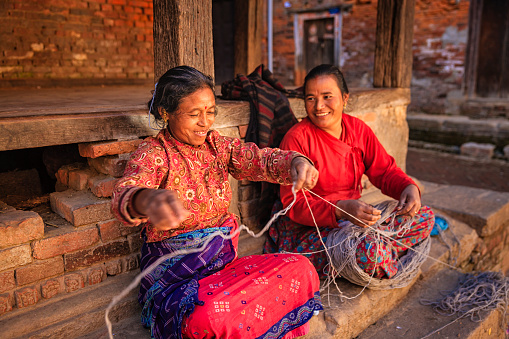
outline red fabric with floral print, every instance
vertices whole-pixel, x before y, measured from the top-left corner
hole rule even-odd
[[[228,210],[232,196],[232,192],[228,179],[228,173],[237,179],[247,179],[253,181],[267,181],[284,185],[291,185],[290,169],[291,161],[300,154],[295,152],[268,148],[260,149],[253,143],[243,143],[240,139],[222,136],[216,131],[210,131],[204,144],[196,147],[182,143],[173,138],[167,130],[163,130],[155,137],[149,137],[140,144],[138,150],[134,152],[126,166],[124,177],[120,179],[115,188],[112,200],[112,211],[125,225],[134,226],[147,221],[147,242],[160,241],[169,237],[192,230],[201,229],[220,225],[231,215]],[[146,218],[137,218],[129,214],[132,195],[142,188],[163,188],[175,191],[186,209],[190,211],[190,215],[176,231],[156,231]]]

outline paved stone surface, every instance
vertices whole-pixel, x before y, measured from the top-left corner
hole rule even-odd
[[[493,160],[485,161],[477,159],[453,154],[414,148],[409,148],[407,156],[407,173],[415,177],[420,180],[449,185],[456,185],[487,189],[495,191],[509,192],[509,162],[498,160]]]
[[[371,326],[356,338],[360,339],[381,338],[421,338],[453,321],[456,317],[441,316],[429,306],[420,305],[420,299],[435,300],[441,297],[441,291],[452,290],[457,284],[461,273],[451,270],[441,272],[430,279],[417,283],[409,293],[412,297],[407,299],[399,305],[397,311],[391,313]],[[505,331],[500,326],[500,313],[497,309],[485,314],[484,321],[480,323],[471,321],[467,318],[458,321],[434,334],[429,338],[467,338],[472,339],[489,338],[504,339]]]

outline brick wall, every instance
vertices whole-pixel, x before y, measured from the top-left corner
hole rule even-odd
[[[412,103],[408,108],[439,113],[444,110],[442,101],[448,91],[460,88],[463,74],[467,32],[469,2],[464,0],[457,1],[447,0],[416,0],[414,29]],[[342,62],[341,66],[350,87],[371,87],[372,84],[376,30],[377,0],[356,0],[344,2],[352,4],[351,10],[343,14],[341,57]],[[288,1],[274,0],[274,60],[273,69],[275,76],[285,84],[294,84],[294,55],[295,51],[293,25],[294,13],[291,11],[336,5],[338,1],[316,0],[303,1],[293,0]]]
[[[104,83],[140,82],[153,77],[153,44],[152,23],[153,17],[151,0],[76,0],[72,1],[62,0],[3,0],[0,4],[0,41],[2,41],[2,52],[0,60],[0,83],[4,86],[13,86],[25,84],[59,84],[58,80],[83,84]]]
[[[42,204],[28,211],[16,209],[0,201],[0,315],[18,308],[24,308],[59,295],[71,293],[88,286],[100,283],[109,277],[139,268],[139,254],[141,247],[140,227],[126,227],[114,218],[110,211],[110,199],[116,178],[122,175],[128,155],[135,149],[141,140],[135,139],[115,142],[101,142],[79,145],[79,153],[88,161],[62,166],[56,173],[56,192],[49,194],[50,205]]]

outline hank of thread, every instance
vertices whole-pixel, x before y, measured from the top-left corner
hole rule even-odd
[[[504,276],[501,272],[489,272],[475,272],[466,274],[460,278],[458,286],[443,297],[437,300],[420,300],[420,304],[432,306],[435,311],[440,314],[446,316],[459,316],[455,320],[436,330],[422,338],[426,338],[434,334],[458,320],[462,318],[469,317],[472,321],[477,322],[482,321],[486,311],[498,308],[502,310],[501,326],[504,331],[507,323],[507,309],[509,305],[509,278]]]

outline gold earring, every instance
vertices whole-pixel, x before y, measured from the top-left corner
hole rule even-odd
[[[343,107],[344,111],[346,109],[347,105],[347,103],[345,103]]]
[[[160,115],[164,122],[165,123],[167,122],[169,117],[167,112],[165,110],[161,110],[160,113]]]

